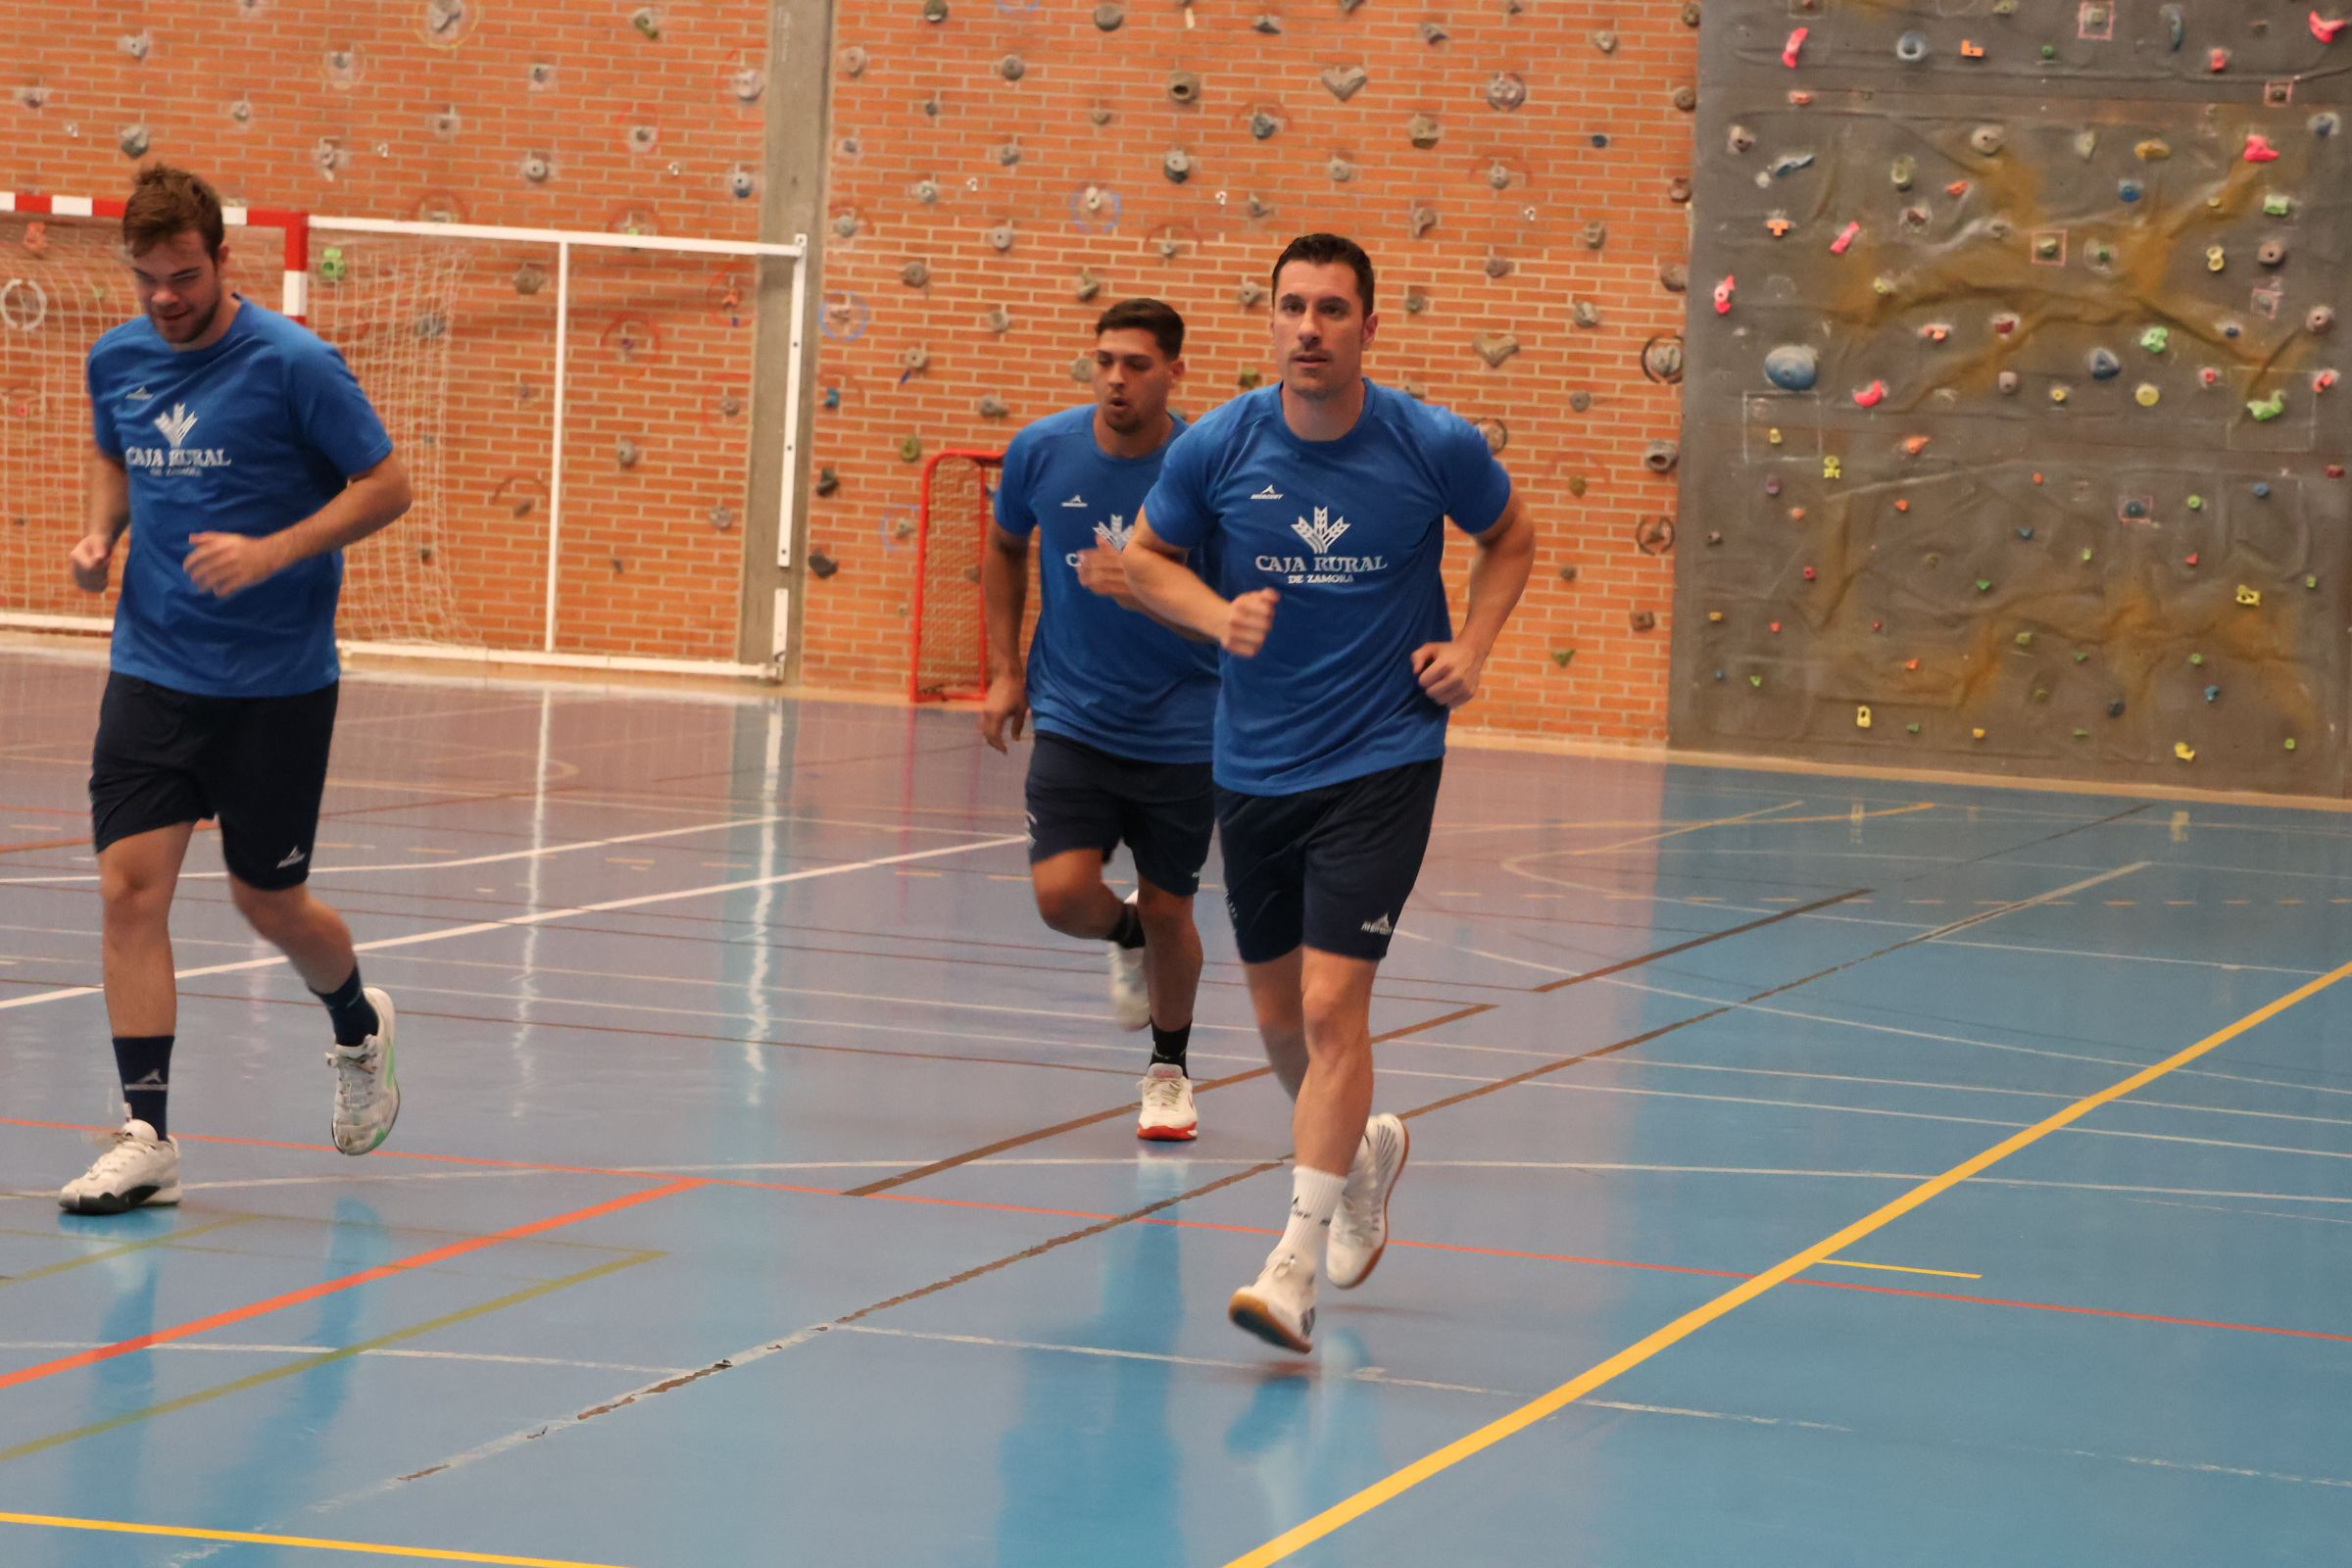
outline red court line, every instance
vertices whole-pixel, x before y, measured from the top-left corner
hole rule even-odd
[[[0,1391],[222,1328],[506,1243],[534,1236],[708,1185],[699,1179],[687,1178],[540,1220],[454,1243],[388,1263],[165,1329],[0,1375]]]

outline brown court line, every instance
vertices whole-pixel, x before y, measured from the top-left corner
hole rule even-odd
[[[1754,931],[1871,894],[1871,889],[1859,888],[1768,915],[1739,926],[1691,939],[1656,952],[1627,959],[1596,969],[1544,983],[1533,988],[1535,994],[1545,994],[1608,976],[1680,955],[1722,939]]]
[[[1133,1113],[1131,1102],[1003,1140],[845,1191],[848,1197],[869,1197],[993,1155]],[[1448,1013],[1373,1037],[1371,1044],[1385,1043],[1492,1010],[1496,1004],[1480,1002]],[[1265,1077],[1274,1072],[1271,1064],[1195,1084],[1197,1093]]]

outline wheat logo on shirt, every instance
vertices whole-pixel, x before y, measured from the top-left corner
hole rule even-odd
[[[1281,575],[1288,584],[1352,583],[1358,576],[1388,570],[1388,564],[1384,556],[1337,556],[1330,553],[1350,525],[1345,517],[1332,518],[1328,508],[1314,508],[1312,522],[1301,516],[1295,521],[1292,528],[1314,552],[1312,560],[1301,556],[1260,555],[1253,562],[1259,571]]]
[[[1133,534],[1133,528],[1121,515],[1113,514],[1107,523],[1098,523],[1095,527],[1096,537],[1102,545],[1116,551],[1125,551]]]
[[[175,403],[169,413],[155,417],[151,424],[170,442],[169,449],[150,446],[126,446],[122,455],[124,467],[178,472],[229,466],[231,461],[221,448],[191,448],[184,445],[198,421],[198,416],[188,411],[183,403]]]

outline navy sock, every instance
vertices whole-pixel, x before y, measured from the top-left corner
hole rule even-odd
[[[380,1029],[380,1020],[374,1007],[364,995],[360,972],[356,964],[348,980],[331,993],[314,992],[329,1010],[335,1042],[342,1046],[356,1046]]]
[[[175,1038],[172,1034],[145,1037],[114,1035],[113,1045],[123,1094],[130,1117],[150,1124],[159,1138],[167,1135],[170,1059]]]
[[[1145,936],[1136,906],[1129,904],[1122,904],[1118,921],[1107,935],[1107,940],[1124,950],[1140,949],[1145,945]]]
[[[1187,1071],[1187,1053],[1191,1028],[1191,1023],[1174,1029],[1164,1029],[1154,1021],[1152,1025],[1152,1063],[1167,1062]]]

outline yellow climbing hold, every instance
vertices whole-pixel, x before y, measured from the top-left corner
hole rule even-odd
[[[1768,437],[1770,444],[1777,447],[1784,444],[1784,433],[1779,427],[1770,428]]]
[[[2161,400],[2161,391],[2154,383],[2142,383],[2137,389],[2135,395],[2137,403],[2144,408],[2152,408],[2158,405]]]
[[[2236,601],[2240,606],[2251,607],[2259,607],[2262,602],[2262,595],[2260,591],[2245,585],[2239,585],[2236,589]]]
[[[2175,756],[2183,762],[2193,762],[2197,755],[2196,750],[2185,742],[2177,742],[2174,751]]]
[[[1842,478],[1841,461],[1838,456],[1825,456],[1823,473],[1825,479],[1834,480]]]
[[[1975,740],[1982,741],[1985,739],[1987,733],[1985,729],[1980,727],[1972,730],[1972,735]]]
[[[1870,707],[1864,705],[1857,708],[1856,722],[1856,728],[1867,730],[1871,728],[1873,723],[1873,714]]]

